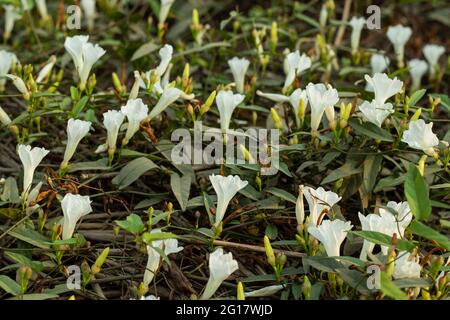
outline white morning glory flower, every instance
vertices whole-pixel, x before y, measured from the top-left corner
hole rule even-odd
[[[317,132],[319,126],[322,119],[323,114],[327,109],[327,117],[330,117],[329,121],[333,120],[332,117],[334,118],[334,106],[339,100],[338,91],[330,86],[328,87],[321,83],[315,84],[309,83],[306,88],[307,97],[311,108],[311,132]]]
[[[329,257],[335,257],[340,256],[340,247],[342,243],[345,239],[348,231],[350,231],[352,228],[351,222],[345,222],[341,220],[337,219],[332,221],[330,220],[325,220],[318,226],[312,224],[308,226],[308,232],[312,235],[324,245],[326,252]]]
[[[423,76],[426,72],[428,68],[428,64],[424,61],[419,59],[413,59],[408,62],[409,73],[410,72],[412,80],[411,90],[414,91],[420,88],[421,82]]]
[[[67,143],[64,155],[64,159],[61,164],[61,168],[65,168],[68,164],[73,155],[74,154],[79,143],[88,133],[91,128],[91,122],[81,120],[69,119],[67,125]]]
[[[304,112],[308,105],[308,99],[306,91],[298,88],[292,92],[290,96],[286,96],[281,94],[264,93],[259,90],[256,91],[256,94],[260,96],[276,102],[289,102],[293,108],[296,123],[297,127],[300,127],[300,119],[299,115],[300,109],[300,101],[303,100],[305,109]]]
[[[381,127],[384,121],[388,116],[394,112],[393,104],[389,103],[386,103],[382,105],[377,104],[376,100],[372,100],[372,102],[365,101],[358,107],[361,112],[366,120],[380,127]]]
[[[298,50],[294,51],[296,52],[292,52],[287,55],[284,61],[284,65],[285,69],[286,77],[284,85],[285,88],[292,84],[294,80],[296,75],[298,76],[305,70],[309,69],[311,66],[311,60],[304,52],[301,56]]]
[[[80,35],[72,37],[67,37],[64,44],[65,48],[72,58],[73,61],[80,79],[80,85],[83,89],[89,77],[90,72],[93,66],[106,52],[105,50],[101,48],[98,44],[93,44],[88,41],[90,36],[83,36]]]
[[[163,91],[157,103],[148,116],[147,115],[147,120],[149,121],[158,115],[162,112],[170,105],[180,98],[187,99],[185,100],[190,100],[196,97],[192,94],[188,95],[178,88],[166,87]]]
[[[37,78],[36,79],[36,83],[40,83],[44,81],[50,74],[56,62],[56,56],[54,55],[52,55],[49,60],[48,62],[40,71]]]
[[[250,61],[244,58],[241,58],[235,57],[229,60],[228,59],[228,64],[231,70],[238,93],[243,94],[244,92],[245,76],[247,71],[250,64]]]
[[[402,141],[408,144],[410,148],[421,150],[428,155],[434,156],[436,152],[433,148],[439,144],[439,140],[437,136],[433,133],[432,129],[433,123],[431,122],[427,124],[421,119],[417,119],[419,120],[414,121],[409,124],[409,128],[403,134]]]
[[[361,34],[361,32],[364,27],[366,23],[366,19],[362,17],[358,18],[355,15],[350,21],[349,23],[352,28],[351,39],[351,46],[352,52],[356,52],[358,51]]]
[[[121,106],[121,112],[126,116],[128,121],[128,125],[126,133],[122,143],[126,145],[133,136],[139,129],[141,121],[142,121],[147,117],[148,111],[148,107],[142,101],[142,99],[132,99],[128,100],[126,106]]]
[[[226,177],[220,175],[216,175],[212,174],[209,178],[214,189],[217,195],[217,204],[216,211],[214,227],[218,227],[222,220],[225,214],[230,201],[235,196],[237,192],[244,188],[248,185],[248,181],[242,181],[239,176],[235,175],[236,176],[230,175]]]
[[[224,254],[223,249],[218,247],[214,252],[210,254],[209,259],[209,267],[210,275],[207,284],[203,293],[200,299],[203,300],[207,300],[211,298],[220,286],[223,281],[227,279],[230,275],[238,269],[238,265],[237,261],[232,258],[232,253]]]
[[[66,240],[71,238],[75,229],[76,225],[80,218],[92,212],[91,203],[89,196],[80,196],[82,195],[67,193],[64,197],[61,203],[62,210],[64,215],[62,228],[63,227],[62,239]]]
[[[220,117],[220,123],[222,131],[225,132],[229,129],[229,127],[233,111],[238,105],[244,101],[245,96],[240,94],[235,94],[231,91],[226,91],[220,90],[217,95],[215,101],[219,111]]]
[[[399,67],[402,68],[404,65],[404,48],[406,43],[412,35],[412,29],[408,27],[405,27],[400,24],[388,27],[387,36],[393,45],[396,55],[397,62]]]
[[[14,28],[15,21],[21,18],[20,8],[16,7],[12,5],[3,5],[3,7],[5,11],[5,28],[3,34],[4,39],[7,40],[9,39]]]
[[[403,251],[398,253],[397,257],[394,263],[394,270],[393,275],[394,279],[413,278],[420,278],[420,274],[422,269],[421,265],[419,263],[419,257],[414,257],[409,252]]]
[[[370,63],[372,71],[372,74],[378,73],[382,73],[389,65],[390,61],[389,57],[385,56],[381,54],[373,54],[371,57]]]
[[[4,50],[0,50],[0,92],[3,92],[6,81],[5,77],[10,71],[13,65],[17,62],[17,58],[16,55],[10,52]]]
[[[152,73],[155,73],[158,78],[156,82],[153,85],[152,93],[156,93],[161,94],[166,87],[168,83],[168,77],[170,69],[170,63],[172,59],[173,53],[173,48],[170,44],[165,44],[159,51],[159,55],[161,59],[160,63],[157,67],[146,72],[144,76],[149,85],[152,80]],[[141,88],[146,88],[146,85],[143,79],[140,83]],[[165,84],[161,82],[164,75],[165,80]]]
[[[396,94],[402,92],[403,82],[396,78],[390,79],[387,74],[383,73],[375,73],[372,77],[366,74],[365,79],[372,87],[374,91],[375,99],[377,105],[379,106],[384,105],[389,98]]]
[[[332,207],[342,199],[335,193],[331,191],[326,191],[321,187],[314,189],[310,187],[304,187],[304,195],[308,203],[310,213],[309,218],[311,224],[316,225],[320,217],[324,217],[323,213],[325,209],[326,210],[330,211]]]
[[[146,287],[150,284],[153,279],[155,274],[160,266],[161,256],[158,251],[153,248],[158,248],[164,251],[165,255],[167,256],[173,253],[177,253],[183,250],[183,247],[178,247],[178,239],[165,239],[161,240],[152,241],[151,244],[147,245],[148,260],[147,263],[143,281]],[[163,232],[159,229],[154,229],[150,232],[153,234]]]
[[[110,156],[115,153],[116,148],[116,144],[119,130],[124,120],[125,115],[121,111],[113,110],[109,110],[103,114],[103,119],[104,117],[103,123],[107,131],[107,141],[105,145],[101,145],[97,150],[96,153],[102,152],[107,149]]]
[[[362,228],[365,231],[374,231],[382,233],[392,237],[395,233],[400,237],[404,237],[404,232],[412,219],[412,214],[407,201],[398,203],[391,201],[387,205],[387,209],[383,208],[379,208],[379,214],[369,214],[365,216],[360,213],[358,215],[361,222]],[[363,248],[360,255],[360,259],[366,261],[368,253],[372,253],[375,244],[367,240],[364,240]],[[386,255],[388,251],[388,246],[381,246],[382,253]]]
[[[22,145],[22,144],[18,146],[18,154],[24,168],[23,183],[23,198],[26,199],[31,187],[35,170],[42,160],[49,152],[49,151],[44,148],[35,147],[33,148],[29,145]]]
[[[423,49],[423,53],[428,62],[430,66],[430,78],[433,79],[437,70],[439,69],[439,58],[445,53],[445,49],[443,46],[432,44],[427,44],[429,45],[425,45]]]
[[[96,0],[81,0],[81,6],[86,16],[88,28],[91,32],[94,28],[94,22],[96,15]]]

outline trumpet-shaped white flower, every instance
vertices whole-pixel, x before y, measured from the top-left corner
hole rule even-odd
[[[64,197],[61,203],[62,210],[64,215],[63,222],[63,226],[62,239],[66,240],[71,238],[75,229],[76,225],[80,218],[92,212],[91,203],[89,196],[83,196],[76,194],[77,195],[68,193]]]
[[[237,192],[244,188],[248,185],[248,181],[242,181],[238,175],[234,176],[230,175],[226,177],[220,175],[216,175],[212,174],[209,178],[215,191],[217,195],[217,205],[215,218],[215,222],[214,226],[218,227],[223,219],[230,201],[235,196]]]
[[[371,57],[370,63],[372,71],[372,74],[378,73],[382,73],[389,65],[390,61],[389,57],[385,56],[381,54],[373,54]]]
[[[294,80],[296,75],[298,76],[305,70],[309,69],[311,66],[311,60],[304,52],[301,56],[298,50],[295,51],[288,54],[285,59],[284,64],[286,75],[285,84],[284,82],[284,87],[291,85]]]
[[[173,253],[177,253],[183,250],[183,247],[178,247],[178,239],[166,239],[164,240],[160,240],[152,241],[150,245],[147,245],[148,260],[147,263],[143,281],[146,286],[150,284],[153,279],[155,274],[159,267],[161,259],[161,255],[159,253],[155,248],[163,250],[166,256],[167,256]],[[154,229],[150,232],[153,234],[157,233],[161,233],[161,229]]]
[[[334,120],[334,106],[339,100],[338,91],[330,86],[327,88],[323,83],[315,84],[309,83],[306,88],[306,92],[307,96],[311,109],[311,131],[316,132],[319,126],[322,119],[323,114],[327,109],[327,117],[329,117],[329,121]]]
[[[399,67],[404,67],[404,48],[406,43],[412,35],[412,31],[411,28],[402,26],[401,24],[389,27],[387,32],[387,36],[393,45],[396,55],[396,57]]]
[[[44,21],[49,19],[49,17],[47,7],[46,0],[36,0],[36,4],[38,11],[41,16],[41,17]]]
[[[94,28],[94,22],[96,15],[96,0],[81,0],[81,5],[87,19],[88,29],[92,31]]]
[[[439,59],[441,55],[445,53],[445,48],[442,46],[433,44],[429,44],[424,46],[423,51],[424,55],[428,62],[430,66],[430,78],[433,79],[437,70],[439,69]]]
[[[21,93],[22,93],[23,96],[27,101],[30,97],[30,93],[24,81],[19,77],[15,75],[9,74],[7,74],[6,77],[13,81],[13,83],[17,90]]]
[[[3,34],[3,36],[5,40],[9,39],[14,28],[15,21],[21,18],[20,8],[16,7],[12,5],[4,5],[3,7],[5,11],[5,28]]]
[[[126,145],[133,136],[139,129],[140,123],[147,117],[148,111],[148,107],[142,101],[142,99],[134,99],[128,100],[126,106],[121,106],[121,112],[127,117],[128,121],[128,125],[127,130],[125,136],[123,140],[123,144]]]
[[[106,52],[105,50],[101,48],[98,44],[93,44],[88,41],[90,36],[83,36],[80,35],[72,37],[67,37],[65,41],[64,46],[67,51],[70,55],[73,61],[80,79],[81,84],[82,88],[86,83],[89,77],[90,72],[93,66]]]
[[[235,57],[229,60],[228,59],[228,64],[231,70],[238,93],[243,94],[244,92],[245,76],[247,71],[250,64],[250,61],[244,58],[241,58]]]
[[[431,122],[427,124],[421,119],[417,119],[419,120],[414,121],[409,124],[409,128],[403,134],[402,141],[408,144],[410,148],[421,150],[432,157],[435,153],[434,147],[439,144],[439,140],[437,136],[433,133],[432,129],[433,123]]]
[[[240,94],[235,94],[231,91],[225,91],[221,90],[217,95],[215,100],[219,111],[220,117],[220,123],[222,131],[226,132],[229,128],[230,123],[233,111],[239,104],[243,102],[245,96]]]
[[[106,144],[99,147],[96,152],[101,152],[107,149],[109,154],[114,154],[116,148],[116,144],[119,130],[124,120],[125,115],[121,111],[113,110],[109,110],[103,114],[104,118],[103,123],[107,131],[107,139]]]
[[[364,231],[374,231],[382,233],[387,235],[392,236],[395,231],[395,218],[390,212],[384,212],[379,215],[375,214],[369,214],[365,216],[360,213],[358,213],[359,218],[361,222],[363,232]],[[364,240],[363,247],[360,254],[360,259],[366,261],[367,259],[367,255],[373,251],[375,244],[367,240]],[[388,248],[385,246],[381,246],[382,252],[386,254]]]
[[[61,165],[62,168],[65,168],[74,154],[79,143],[88,133],[91,128],[91,122],[81,120],[69,119],[67,125],[67,143],[64,155],[64,159]]]
[[[54,55],[52,55],[49,60],[47,64],[41,69],[36,80],[37,83],[40,83],[49,76],[56,62],[56,56]]]
[[[409,252],[403,251],[398,253],[397,257],[394,263],[394,269],[393,276],[395,279],[412,278],[420,278],[420,274],[422,269],[421,265],[419,263],[419,257],[413,257]]]
[[[11,123],[12,122],[10,117],[9,116],[4,110],[1,106],[0,109],[0,123],[4,125],[5,126],[9,126]]]
[[[374,99],[377,105],[380,106],[384,105],[389,98],[398,93],[402,91],[403,82],[397,79],[398,78],[391,79],[384,73],[375,73],[372,78],[368,75],[365,75],[365,79],[372,87],[374,91],[375,98]]]
[[[413,217],[411,210],[407,201],[396,203],[398,202],[392,201],[387,202],[387,208],[379,208],[380,215],[388,212],[393,215],[395,224],[394,228],[394,232],[398,234],[403,238],[404,232],[410,223]]]
[[[345,239],[348,231],[350,231],[352,228],[351,222],[345,222],[341,220],[337,219],[332,221],[330,220],[325,220],[318,226],[311,224],[308,228],[308,232],[321,242],[324,246],[327,254],[329,257],[333,257],[340,256],[340,247],[342,243]]]
[[[389,103],[386,103],[382,105],[378,105],[376,101],[372,99],[372,102],[365,101],[359,106],[359,110],[361,111],[367,121],[373,123],[379,127],[381,127],[384,121],[388,116],[394,112],[393,104]]]
[[[405,230],[411,221],[412,219],[412,214],[407,201],[398,203],[391,201],[387,205],[387,209],[381,208],[379,210],[380,215],[374,214],[370,214],[365,216],[360,213],[358,215],[361,222],[362,228],[365,231],[374,231],[382,233],[392,237],[394,233],[403,238]],[[360,260],[367,260],[368,253],[372,253],[375,244],[366,240],[364,240],[363,248],[360,255]],[[381,246],[382,253],[386,255],[388,251],[388,246]]]
[[[137,99],[139,92],[140,84],[142,80],[141,75],[139,71],[134,71],[134,75],[135,79],[134,83],[130,91],[129,98],[129,100],[133,99]]]
[[[192,94],[188,95],[178,88],[166,87],[163,91],[158,101],[158,102],[147,117],[147,120],[151,120],[162,112],[170,105],[180,98],[187,99],[185,100],[190,100],[196,97]]]
[[[301,126],[300,125],[300,103],[303,99],[305,110],[302,111],[304,112],[308,105],[308,99],[306,91],[298,88],[292,92],[290,96],[286,96],[281,94],[264,93],[259,90],[256,91],[256,94],[260,96],[276,102],[289,102],[293,108],[294,113],[295,115],[295,119],[297,127]]]
[[[207,300],[211,298],[220,286],[223,281],[227,279],[230,275],[238,269],[238,265],[237,261],[233,259],[232,253],[224,254],[223,249],[218,247],[214,252],[210,254],[209,259],[209,267],[210,275],[207,284],[203,293],[200,299]]]
[[[166,87],[169,81],[169,75],[172,57],[173,55],[173,48],[170,44],[165,44],[159,51],[159,55],[161,59],[160,63],[157,67],[146,72],[144,76],[149,85],[152,80],[152,74],[155,73],[157,77],[157,81],[153,85],[152,93],[156,93],[161,94]],[[146,88],[146,84],[145,84],[144,80],[140,81],[140,85],[142,88]]]
[[[42,160],[49,152],[49,151],[44,148],[35,147],[33,148],[29,145],[18,145],[18,151],[19,157],[22,163],[24,168],[23,183],[23,198],[26,199],[31,187],[35,170]]]
[[[426,72],[428,68],[428,64],[424,61],[419,59],[413,59],[408,62],[408,66],[410,74],[411,74],[412,82],[411,90],[414,91],[420,88],[421,82],[423,76]]]
[[[175,1],[176,0],[161,0],[161,4],[158,18],[159,22],[161,25],[165,23],[171,7]]]
[[[358,51],[361,34],[362,29],[363,29],[366,22],[366,19],[362,17],[358,18],[355,16],[352,18],[349,23],[352,28],[351,39],[351,46],[352,52],[354,52]]]
[[[173,53],[173,48],[170,44],[165,44],[159,51],[159,55],[161,59],[160,64],[157,66],[156,71],[159,77],[162,77],[167,70],[170,63],[172,59]]]
[[[9,52],[4,50],[0,50],[0,92],[3,92],[6,81],[4,77],[8,74],[12,67],[17,61],[17,58],[15,54]]]
[[[308,203],[310,213],[309,218],[311,225],[317,225],[319,219],[324,211],[325,210],[331,210],[332,207],[342,199],[335,193],[331,191],[326,191],[321,187],[314,189],[310,187],[304,187],[304,195]]]

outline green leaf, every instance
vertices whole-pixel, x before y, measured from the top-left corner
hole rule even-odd
[[[71,164],[69,166],[69,172],[83,171],[92,170],[106,170],[111,168],[108,165],[108,160],[107,158],[103,158],[95,161],[82,162]]]
[[[392,142],[394,141],[390,133],[386,130],[382,129],[374,124],[369,122],[365,122],[361,124],[358,119],[354,118],[350,118],[348,122],[354,130],[358,133],[374,139],[383,141],[388,142]]]
[[[270,187],[265,190],[266,191],[280,198],[281,199],[288,201],[295,204],[296,202],[296,197],[286,191],[285,190],[274,187]]]
[[[120,171],[118,176],[115,177],[112,181],[114,184],[119,185],[119,189],[122,189],[128,186],[138,179],[142,175],[146,172],[159,167],[151,160],[144,157],[134,159],[134,160],[130,162],[124,167]]]
[[[334,170],[326,177],[322,180],[321,185],[326,184],[332,182],[333,182],[342,178],[345,178],[362,172],[362,168],[355,168],[353,163],[347,162],[345,164],[338,168]]]
[[[151,42],[146,43],[139,47],[134,53],[130,61],[133,61],[141,58],[155,51],[159,48],[159,45],[158,45],[151,41]]]
[[[392,241],[392,238],[388,235],[379,232],[373,231],[350,231],[350,233],[360,237],[369,241],[376,244],[386,246],[390,246]],[[398,239],[397,242],[397,248],[402,251],[411,251],[416,247],[413,243],[406,240]]]
[[[413,220],[409,226],[410,231],[415,234],[419,236],[421,236],[429,240],[438,242],[441,245],[446,249],[450,251],[450,241],[448,237],[429,227],[415,220]]]
[[[408,298],[406,294],[391,281],[386,273],[387,272],[381,272],[380,275],[380,286],[381,286],[380,290],[386,295],[396,300],[408,300]]]
[[[85,96],[79,100],[73,109],[72,114],[72,115],[75,119],[82,111],[86,106],[89,100],[89,97],[87,96]]]
[[[148,232],[143,234],[143,240],[147,243],[149,243],[153,241],[163,240],[170,239],[174,239],[178,238],[178,236],[170,232],[166,232],[150,233]]]
[[[12,230],[8,231],[8,235],[33,245],[39,248],[44,249],[50,249],[50,244],[47,243],[48,239],[41,234],[34,230],[24,227],[26,226],[20,225]],[[0,226],[0,230],[6,231],[4,230],[8,229],[4,226]]]
[[[15,296],[19,295],[22,293],[21,288],[19,284],[9,277],[4,275],[0,275],[0,288],[1,288],[8,293],[9,293]]]
[[[176,173],[172,173],[171,176],[171,188],[183,212],[185,211],[188,203],[190,193],[191,183],[191,179],[190,175],[184,175],[181,177]]]
[[[409,105],[411,106],[415,106],[425,94],[426,93],[426,89],[422,89],[415,91],[411,97],[410,98]]]
[[[141,217],[133,213],[132,213],[124,220],[115,221],[116,224],[123,229],[132,234],[137,235],[141,233],[145,230],[145,226],[143,222],[142,221]]]
[[[405,195],[411,210],[416,219],[420,220],[424,220],[428,219],[431,213],[431,205],[429,197],[429,191],[426,183],[424,179],[418,170],[417,166],[411,163],[408,169],[406,176],[404,185]]]
[[[271,240],[273,240],[277,238],[278,234],[278,230],[276,226],[277,225],[272,224],[268,224],[265,230],[265,235]]]
[[[24,255],[9,251],[5,251],[5,255],[12,259],[18,263],[23,266],[30,267],[33,271],[37,272],[41,272],[43,270],[43,266],[42,262],[38,261],[33,261]]]
[[[363,181],[366,191],[370,193],[375,185],[377,176],[381,168],[381,163],[383,158],[382,155],[371,155],[367,156],[364,162]]]

